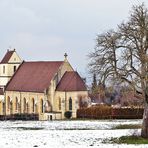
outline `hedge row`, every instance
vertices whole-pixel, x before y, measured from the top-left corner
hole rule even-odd
[[[113,108],[109,106],[100,105],[100,106],[91,107],[87,108],[82,108],[77,110],[77,117],[80,118],[99,119],[142,119],[143,115],[143,110],[144,112],[143,108]]]
[[[37,114],[15,114],[11,115],[0,115],[0,119],[1,121],[6,120],[39,120],[39,115]]]

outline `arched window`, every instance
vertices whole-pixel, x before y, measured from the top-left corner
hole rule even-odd
[[[44,111],[44,106],[43,108],[44,103],[43,105],[43,99],[41,99],[40,104],[40,110],[42,114]]]
[[[32,99],[32,110],[33,114],[35,110],[35,102],[33,97]]]
[[[72,98],[70,96],[69,101],[69,110],[72,110]]]
[[[26,112],[26,98],[24,98],[23,103],[23,108],[25,114]]]
[[[61,98],[59,98],[59,110],[61,110]]]
[[[18,98],[16,96],[15,103],[15,110],[18,110]]]
[[[8,95],[7,102],[7,108],[9,111],[10,107],[10,97]]]

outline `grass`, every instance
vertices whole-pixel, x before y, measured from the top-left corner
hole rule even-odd
[[[141,128],[141,124],[123,124],[125,125],[122,124],[120,125],[116,125],[118,126],[111,128],[114,129],[137,129]]]
[[[119,138],[116,138],[106,139],[102,142],[105,143],[109,143],[116,144],[114,143],[119,144],[148,144],[148,139],[143,138],[140,136],[136,136],[132,135],[134,136],[123,136]]]

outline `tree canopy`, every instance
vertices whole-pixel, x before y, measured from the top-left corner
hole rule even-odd
[[[110,80],[117,80],[121,82],[126,82],[131,85],[135,88],[141,88],[141,90],[145,90],[147,84],[148,78],[148,10],[143,2],[142,4],[137,6],[133,6],[131,13],[130,11],[130,16],[127,21],[123,21],[122,23],[118,25],[116,30],[110,29],[112,30],[109,30],[104,33],[98,35],[96,41],[96,47],[93,52],[92,51],[89,55],[90,60],[89,63],[89,69],[91,73],[96,73],[99,78],[103,83]]]
[[[89,54],[90,61],[89,66],[90,72],[95,73],[103,82],[103,83],[107,81],[112,79],[115,81],[126,82],[131,85],[134,89],[141,88],[142,97],[144,98],[144,111],[142,129],[141,133],[142,137],[148,138],[148,10],[143,2],[141,5],[133,6],[131,13],[130,11],[130,16],[127,21],[123,22],[119,24],[116,30],[110,30],[102,34],[98,34],[96,42],[97,42],[95,50]]]

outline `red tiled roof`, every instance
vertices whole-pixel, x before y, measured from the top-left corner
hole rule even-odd
[[[1,87],[0,90],[0,95],[4,95],[3,89]]]
[[[10,59],[12,55],[15,51],[10,51],[8,50],[1,62],[2,63],[8,63],[8,62]]]
[[[59,67],[64,63],[59,61],[57,62],[25,62],[20,66],[18,70],[12,78],[6,87],[6,91],[14,91],[31,92],[44,92],[44,90],[48,88],[50,84],[50,82],[53,77],[58,70],[59,68]]]
[[[66,72],[59,83],[56,90],[59,91],[87,91],[87,89],[84,82],[77,72],[73,71],[69,72]]]

